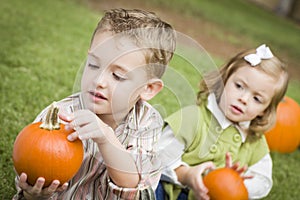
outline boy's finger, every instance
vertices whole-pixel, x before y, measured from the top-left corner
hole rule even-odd
[[[65,183],[60,187],[56,190],[59,192],[61,192],[67,189],[68,187],[68,183],[67,182]]]
[[[58,180],[54,180],[48,188],[49,189],[47,189],[49,194],[53,194],[57,189],[60,183]]]
[[[58,114],[60,119],[64,121],[69,122],[73,120],[74,118],[74,114],[68,114],[61,111],[60,110]]]
[[[72,133],[67,136],[67,139],[70,141],[75,141],[78,137],[79,135],[77,131],[76,131]]]
[[[27,175],[25,173],[21,173],[19,181],[19,187],[24,190],[25,189],[26,189],[28,185],[26,181],[27,181]]]
[[[45,182],[45,179],[43,177],[39,177],[36,182],[32,189],[32,193],[35,194],[39,194],[41,191]]]
[[[25,173],[21,173],[20,178],[20,182],[26,182],[27,178],[27,174]]]

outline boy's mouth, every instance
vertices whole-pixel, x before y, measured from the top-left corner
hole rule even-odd
[[[90,91],[89,94],[93,96],[94,98],[98,99],[107,100],[107,99],[102,93],[94,91]]]

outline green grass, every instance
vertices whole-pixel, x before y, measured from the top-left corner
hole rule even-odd
[[[221,26],[224,31],[212,30],[208,31],[214,36],[225,40],[229,40],[236,44],[242,44],[246,41],[251,43],[252,47],[264,43],[269,44],[275,52],[285,52],[289,54],[291,58],[299,60],[300,46],[300,27],[293,22],[281,17],[275,15],[255,5],[249,1],[241,0],[221,0],[217,1],[205,0],[184,0],[186,1],[178,0],[169,1],[161,0],[152,0],[158,4],[178,10],[178,12],[186,14],[195,17],[200,17],[204,19],[215,23]],[[229,35],[229,39],[224,33],[229,31],[235,35]],[[202,32],[208,30],[202,30],[200,26],[199,28]],[[190,29],[195,27],[186,27]]]
[[[37,1],[33,0],[23,1],[13,0],[11,1],[2,1],[0,8],[1,17],[0,24],[1,49],[0,53],[1,99],[0,117],[1,121],[0,160],[0,199],[10,199],[15,192],[14,185],[14,174],[11,156],[14,139],[19,131],[26,125],[30,123],[41,110],[44,107],[53,101],[58,100],[72,93],[74,80],[76,73],[85,57],[88,48],[90,37],[99,17],[89,11],[76,3],[71,1],[53,1],[49,0],[43,1]]]
[[[68,95],[73,92],[74,82],[77,72],[85,58],[92,32],[101,14],[92,12],[87,7],[78,1],[64,0],[48,0],[40,1],[30,0],[24,1],[12,0],[1,2],[0,11],[0,35],[1,39],[0,48],[0,73],[1,79],[0,120],[0,199],[11,199],[15,192],[13,164],[11,158],[13,143],[16,136],[23,127],[31,122],[40,111],[47,105]],[[180,106],[193,103],[198,82],[205,70],[216,66],[212,60],[204,53],[185,49],[181,52],[179,48],[164,78],[166,89],[151,101],[165,116],[177,110]],[[270,195],[265,199],[297,199],[299,195],[299,184],[300,176],[299,161],[300,151],[289,154],[271,153],[274,160],[274,186]],[[288,28],[284,40],[275,34],[269,33],[275,42],[280,40],[283,46],[289,46],[291,52],[300,52],[293,35],[300,33],[297,28]],[[300,103],[299,80],[292,80],[289,89],[288,94]],[[280,20],[277,30],[294,26],[285,20]],[[209,9],[202,4],[203,11],[200,17],[210,18]],[[268,19],[273,17],[260,13],[264,16],[259,24],[269,23]],[[245,5],[240,1],[234,0],[240,5]],[[198,1],[204,2],[208,5],[210,1]],[[249,33],[251,38],[256,36]],[[259,34],[267,30],[260,30]],[[247,16],[254,19],[256,16]],[[211,18],[214,22],[219,20]],[[217,6],[224,5],[220,2]],[[180,1],[174,1],[180,5]],[[224,61],[218,61],[218,65]],[[256,41],[260,41],[259,36]]]

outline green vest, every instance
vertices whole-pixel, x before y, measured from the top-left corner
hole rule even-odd
[[[233,124],[224,130],[223,130],[216,119],[206,107],[204,103],[200,106],[195,105],[186,107],[176,112],[167,118],[165,120],[172,129],[177,139],[185,145],[185,151],[181,159],[186,163],[192,166],[208,161],[213,161],[217,168],[225,166],[225,153],[228,152],[231,154],[233,163],[239,162],[241,167],[245,165],[250,166],[254,164],[264,157],[269,151],[267,143],[264,136],[259,138],[252,136],[248,136],[245,142],[243,144],[241,136],[237,128]],[[182,188],[174,184],[164,183],[164,188],[169,196],[170,200],[176,199]],[[190,200],[195,199],[192,190],[190,190],[188,198]]]

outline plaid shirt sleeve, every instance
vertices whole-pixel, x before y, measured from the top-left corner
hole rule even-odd
[[[161,134],[162,130],[163,121],[159,113],[152,107],[148,103],[144,102],[139,102],[131,113],[128,117],[126,123],[125,122],[127,128],[123,129],[123,133],[117,133],[122,138],[121,141],[125,138],[123,144],[126,148],[132,155],[134,159],[139,173],[141,178],[139,183],[136,188],[122,188],[117,186],[113,182],[109,181],[109,187],[113,194],[119,199],[155,199],[154,195],[154,191],[156,188],[160,178],[161,172],[161,163],[158,158],[158,154],[155,146]]]

